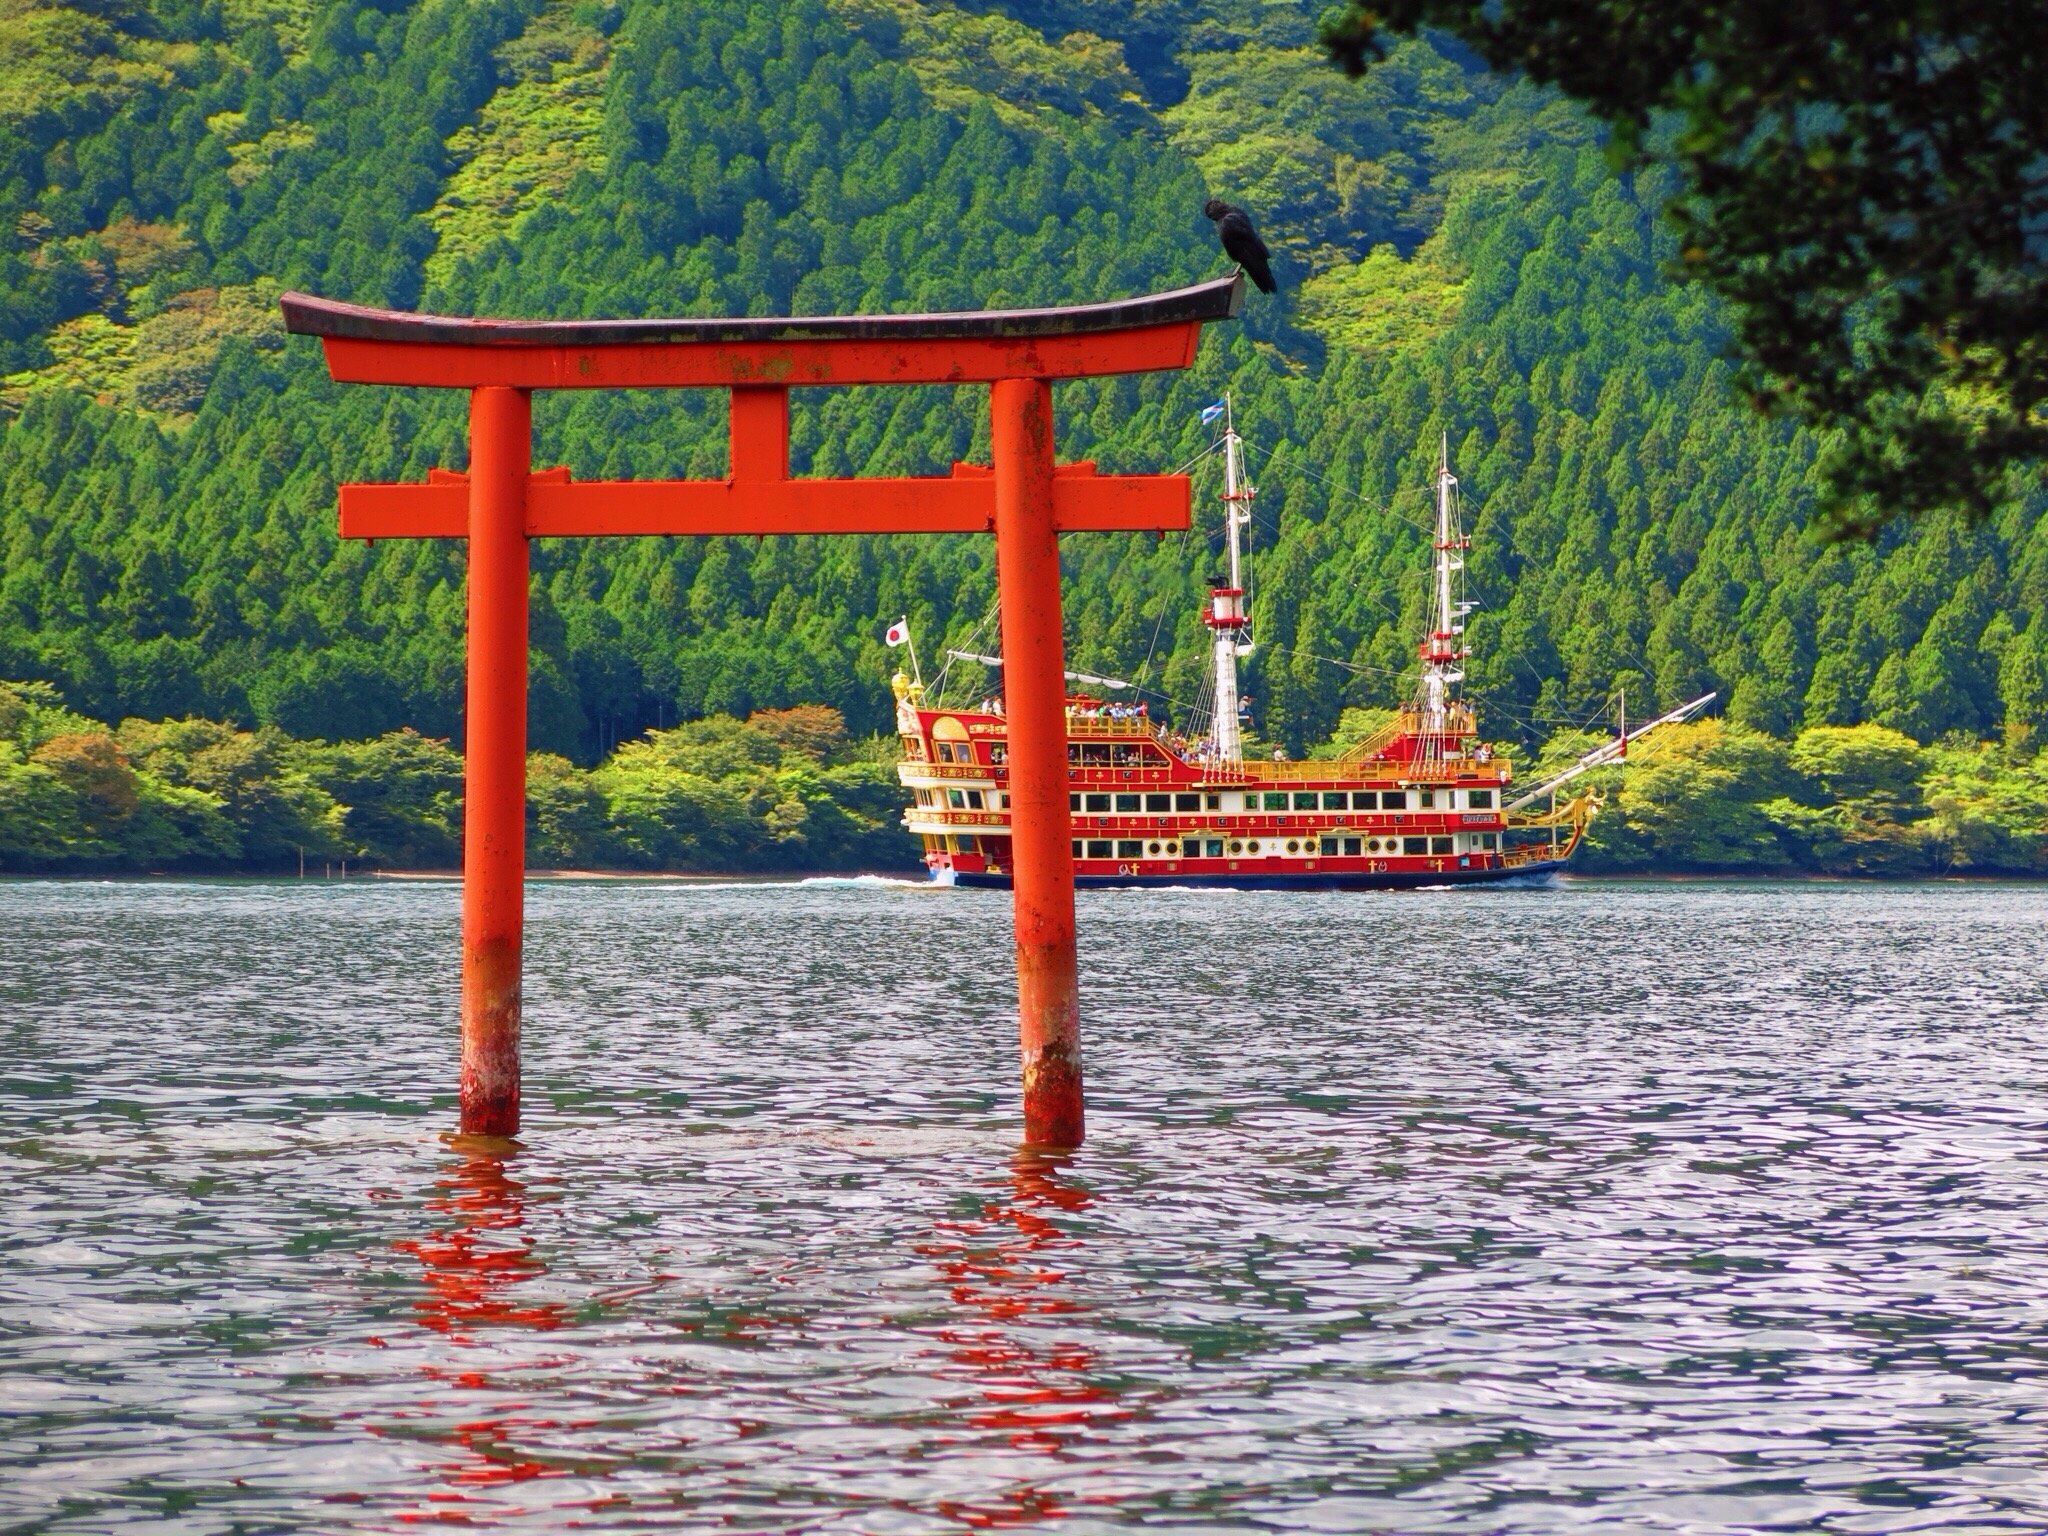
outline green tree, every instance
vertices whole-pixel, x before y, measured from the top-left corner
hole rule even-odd
[[[452,868],[460,863],[462,760],[447,744],[405,729],[365,741],[300,744],[293,764],[315,786],[345,808],[342,834],[356,858],[400,868]]]
[[[1867,874],[1903,874],[1926,868],[1938,859],[1938,831],[1926,823],[1927,809],[1919,781],[1928,764],[1923,749],[1906,734],[1877,724],[1846,727],[1813,727],[1801,732],[1791,745],[1788,761],[1798,780],[1791,793],[1764,803],[1763,812],[1782,829],[1804,864],[1837,872]]]
[[[1661,282],[1683,240],[1656,212],[1684,187],[1662,162],[1615,179],[1595,119],[1552,91],[1489,70],[1439,33],[1403,40],[1362,87],[1327,70],[1301,7],[1033,0],[992,13],[843,4],[386,3],[189,29],[133,4],[75,11],[75,47],[15,50],[0,101],[0,609],[0,674],[44,680],[89,722],[195,717],[333,742],[462,731],[464,560],[459,541],[338,542],[334,485],[462,468],[467,440],[459,398],[333,385],[314,345],[281,336],[272,299],[287,284],[365,301],[538,315],[877,310],[1090,300],[1180,284],[1219,270],[1200,204],[1210,191],[1246,196],[1302,281],[1297,299],[1211,331],[1187,373],[1060,385],[1060,455],[1148,473],[1194,461],[1200,522],[1188,539],[1064,539],[1070,654],[1090,670],[1142,678],[1176,719],[1200,699],[1208,639],[1194,611],[1213,563],[1217,466],[1197,410],[1229,390],[1252,443],[1257,724],[1297,749],[1334,732],[1345,708],[1387,708],[1412,689],[1434,455],[1448,433],[1468,512],[1473,690],[1489,730],[1529,747],[1628,688],[1632,713],[1718,688],[1736,721],[1777,731],[1884,719],[1924,738],[2030,729],[2028,665],[2000,635],[2036,635],[2048,593],[2048,494],[1977,523],[1936,515],[1833,550],[1810,540],[1825,436],[1748,412],[1728,391],[1731,310],[1704,285]],[[531,745],[588,768],[644,734],[700,715],[813,705],[838,709],[855,737],[891,727],[882,621],[909,612],[923,648],[987,649],[994,572],[986,539],[561,540],[536,543]],[[724,403],[714,392],[557,391],[537,398],[536,456],[585,478],[725,474]],[[798,390],[792,460],[806,474],[936,473],[988,451],[982,390]],[[806,805],[801,834],[732,858],[822,857],[819,804],[747,779],[746,808]],[[27,35],[0,18],[0,52]]]
[[[557,754],[529,754],[527,778],[527,859],[530,866],[545,868],[598,868],[617,860],[603,798],[587,773]]]
[[[2009,643],[1999,670],[1999,693],[2003,708],[2005,737],[2008,744],[2019,751],[2038,750],[2048,736],[2048,661],[2043,658],[2041,636],[2048,631],[2038,616],[2026,632]]]
[[[1593,825],[1588,853],[1617,864],[1705,870],[1772,870],[1790,862],[1775,825],[1761,805],[1786,783],[1787,768],[1783,744],[1759,733],[1708,720],[1661,731],[1631,753],[1630,766]]]
[[[1957,506],[1983,511],[2011,496],[2017,472],[2037,481],[2048,435],[2048,268],[2038,230],[2048,218],[2048,100],[2037,86],[2048,67],[2048,33],[2031,7],[2000,0],[1887,0],[1846,15],[1836,10],[1624,0],[1347,0],[1321,31],[1326,47],[1354,75],[1385,53],[1384,32],[1443,28],[1493,62],[1564,90],[1610,126],[1616,164],[1637,170],[1669,157],[1684,177],[1669,205],[1683,244],[1670,270],[1708,283],[1732,305],[1752,399],[1842,437],[1828,470],[1840,527],[1866,530],[1894,514]]]
[[[258,869],[291,869],[301,856],[321,858],[352,852],[343,835],[345,812],[333,796],[292,763],[291,743],[274,732],[252,733],[203,719],[154,722],[130,718],[119,727],[118,740],[127,758],[160,784],[197,792],[214,813],[188,834],[196,857]]]
[[[86,818],[86,809],[80,794],[49,765],[27,761],[17,742],[0,740],[0,866],[15,870],[49,868],[97,846]]]
[[[78,851],[86,856],[109,857],[119,849],[121,836],[140,801],[137,777],[114,737],[103,729],[56,734],[30,752],[30,763],[48,770],[73,794],[81,829],[77,841]]]

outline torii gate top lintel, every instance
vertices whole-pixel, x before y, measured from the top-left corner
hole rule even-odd
[[[595,388],[975,383],[1007,378],[1064,378],[1181,368],[1191,364],[1202,325],[1236,317],[1244,303],[1244,278],[1235,274],[1190,287],[1127,299],[1073,306],[932,314],[584,320],[528,320],[452,317],[368,308],[290,292],[279,301],[288,332],[322,337],[331,372],[338,381],[444,387]]]

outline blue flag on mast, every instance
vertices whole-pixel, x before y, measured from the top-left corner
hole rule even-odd
[[[1226,407],[1226,402],[1220,399],[1200,412],[1200,420],[1201,424],[1207,424],[1224,414]]]

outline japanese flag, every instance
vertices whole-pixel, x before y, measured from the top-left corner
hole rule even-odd
[[[884,637],[886,646],[893,647],[905,644],[909,639],[907,615],[889,627]]]

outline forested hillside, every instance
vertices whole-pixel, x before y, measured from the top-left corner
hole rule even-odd
[[[764,0],[0,1],[0,676],[51,681],[68,707],[105,720],[202,715],[336,742],[405,727],[447,737],[460,723],[461,549],[436,543],[342,546],[334,534],[336,480],[410,478],[463,461],[459,400],[329,385],[314,345],[282,336],[271,301],[286,286],[369,303],[542,316],[905,310],[1090,300],[1180,284],[1223,269],[1200,204],[1216,192],[1252,207],[1278,253],[1285,292],[1209,338],[1191,375],[1061,387],[1062,454],[1128,470],[1172,468],[1206,446],[1197,409],[1231,389],[1261,487],[1253,696],[1263,734],[1298,748],[1330,735],[1344,707],[1395,698],[1420,625],[1427,475],[1446,432],[1472,515],[1475,685],[1493,733],[1530,740],[1596,713],[1619,685],[1641,706],[1722,688],[1731,722],[1773,732],[1873,722],[1930,743],[1957,731],[2029,752],[2048,723],[2048,535],[2037,504],[1974,527],[1943,519],[1839,548],[1808,534],[1817,442],[1752,417],[1729,396],[1714,305],[1659,276],[1672,251],[1654,186],[1617,185],[1587,124],[1564,103],[1418,41],[1353,85],[1311,49],[1312,5]],[[766,540],[547,543],[536,548],[533,744],[584,765],[652,726],[807,703],[836,705],[857,732],[886,722],[885,621],[908,611],[927,655],[978,625],[993,595],[986,540]],[[1210,559],[1198,543],[1089,535],[1066,540],[1074,665],[1144,678],[1170,701],[1193,698],[1204,642],[1195,602]],[[984,392],[866,390],[796,400],[793,454],[800,473],[935,471],[985,450]],[[722,400],[608,395],[542,398],[537,453],[584,476],[722,472]]]

